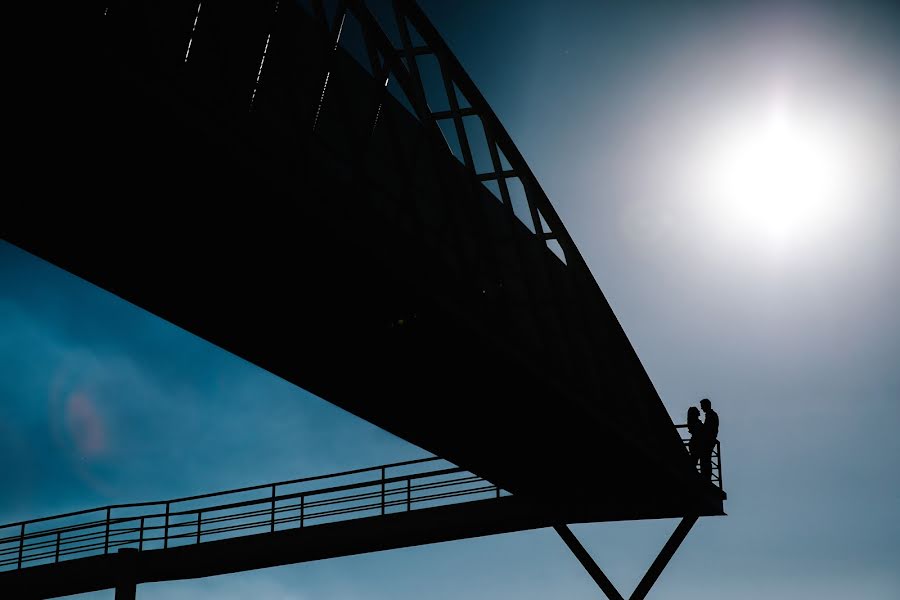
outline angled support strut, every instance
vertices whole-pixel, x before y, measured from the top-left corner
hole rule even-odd
[[[698,516],[688,516],[683,518],[645,574],[628,600],[643,600],[697,520]],[[624,598],[616,589],[582,545],[566,525],[555,525],[555,530],[602,590],[609,600],[624,600]]]
[[[664,546],[632,594],[629,600],[643,600],[666,566],[697,520],[698,516],[691,516],[683,518]]]
[[[553,527],[562,539],[605,594],[609,600],[624,600],[611,582],[602,571],[583,546],[566,525],[557,525]]]

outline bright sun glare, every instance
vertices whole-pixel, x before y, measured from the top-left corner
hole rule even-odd
[[[786,101],[777,101],[755,115],[745,115],[723,128],[715,143],[707,149],[701,167],[705,188],[719,223],[736,227],[739,232],[762,238],[771,244],[779,244],[823,231],[833,224],[853,185],[848,140],[841,138],[833,123],[796,110]]]

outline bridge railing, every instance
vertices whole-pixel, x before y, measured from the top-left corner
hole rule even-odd
[[[712,466],[711,479],[712,483],[724,491],[722,475],[722,459],[721,454],[720,441],[717,439],[713,448],[711,456],[711,462]],[[690,452],[689,446],[690,442],[690,437],[687,424],[680,424],[675,427],[680,430],[681,438],[686,451]],[[700,467],[699,461],[695,459],[694,464],[699,473]]]
[[[9,570],[115,552],[121,548],[134,548],[140,551],[162,549],[260,533],[268,533],[357,518],[379,516],[460,502],[501,497],[508,494],[489,482],[439,458],[426,458],[325,475],[163,501],[114,505],[0,526],[0,571]]]

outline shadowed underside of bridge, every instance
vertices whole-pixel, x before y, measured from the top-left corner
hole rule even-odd
[[[98,10],[70,29],[79,35],[61,39],[41,81],[29,89],[33,132],[24,151],[23,175],[65,202],[6,203],[0,231],[5,239],[170,321],[439,456],[447,458],[542,508],[536,526],[576,513],[589,520],[723,514],[721,494],[696,475],[668,415],[621,327],[539,184],[491,109],[417,6],[405,0],[394,4],[398,36],[386,35],[362,1],[339,2],[336,15],[326,14],[318,2],[251,1],[224,3],[119,2]],[[418,66],[423,57],[436,58],[449,109],[437,110]],[[507,520],[475,515],[463,537],[504,529]],[[416,528],[398,523],[396,537],[413,545],[446,535]],[[493,169],[480,173],[474,165],[475,141],[466,134],[475,122]],[[520,182],[528,203],[517,216],[510,188]],[[304,560],[336,554],[341,542],[333,541]],[[450,146],[438,122],[456,136]],[[548,492],[565,484],[566,497]],[[177,568],[159,558],[157,569]],[[496,196],[483,183],[495,181]]]

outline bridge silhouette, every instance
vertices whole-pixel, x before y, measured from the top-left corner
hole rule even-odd
[[[412,0],[396,0],[387,17],[362,0],[157,3],[150,0],[89,5],[72,39],[57,40],[62,64],[45,83],[46,97],[61,89],[82,90],[44,113],[35,133],[52,139],[64,160],[54,165],[53,190],[79,190],[78,200],[55,208],[52,220],[41,205],[26,206],[0,224],[3,238],[423,448],[467,473],[492,499],[462,492],[453,498],[473,500],[437,507],[413,498],[428,477],[379,478],[342,490],[354,498],[347,506],[321,504],[362,518],[306,527],[296,527],[298,497],[305,511],[310,493],[278,492],[285,484],[262,486],[272,494],[204,520],[220,505],[183,509],[162,535],[163,548],[144,548],[140,538],[159,543],[158,513],[143,514],[143,525],[117,507],[76,530],[19,522],[20,532],[3,533],[7,550],[0,586],[40,597],[115,586],[120,597],[133,596],[135,583],[200,576],[311,559],[554,525],[609,598],[621,597],[566,528],[567,523],[679,517],[684,520],[632,597],[642,598],[697,517],[724,514],[722,486],[702,479],[627,337],[540,184],[492,109],[421,9]],[[223,548],[250,543],[259,562],[238,565]],[[270,531],[216,540],[242,518]],[[103,555],[77,557],[75,530],[97,550],[102,530]],[[383,514],[361,517],[351,503],[359,502]],[[229,511],[246,509],[253,515],[231,518]],[[340,534],[315,534],[333,526]]]

